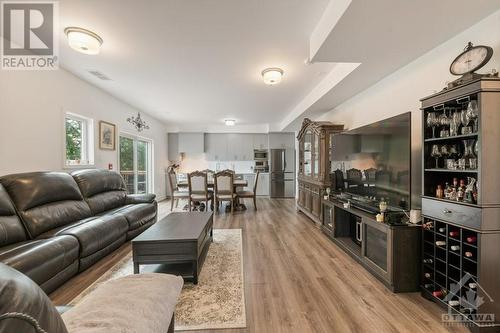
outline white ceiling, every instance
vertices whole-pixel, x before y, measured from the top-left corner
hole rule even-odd
[[[77,53],[68,47],[65,37],[61,34],[61,63],[64,68],[121,99],[170,125],[174,124],[183,130],[213,128],[222,124],[224,118],[235,118],[239,125],[267,130],[268,124],[279,123],[292,109],[329,71],[332,65],[327,63],[309,65],[303,64],[309,53],[309,37],[329,1],[327,0],[149,0],[65,0],[60,2],[61,30],[68,26],[77,26],[92,30],[104,39],[101,55],[89,56]],[[283,83],[276,86],[265,86],[259,73],[266,67],[282,67],[285,72]],[[89,74],[88,70],[98,70],[113,80],[103,82]]]
[[[86,56],[71,50],[61,32],[61,65],[71,72],[164,122],[172,129],[187,131],[235,131],[246,132],[295,129],[304,116],[313,116],[329,110],[477,22],[500,8],[500,0],[441,0],[194,0],[61,0],[60,5],[61,31],[68,26],[77,26],[93,30],[105,40],[99,56]],[[284,81],[276,86],[265,86],[259,73],[266,67],[282,67],[285,71]],[[102,81],[89,74],[88,70],[98,70],[113,80]],[[223,118],[235,118],[239,125],[232,128],[223,127]],[[303,63],[308,57],[314,61],[310,66]]]

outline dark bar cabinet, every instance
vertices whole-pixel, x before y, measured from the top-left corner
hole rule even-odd
[[[423,130],[422,263],[421,289],[423,296],[436,302],[448,310],[449,318],[465,322],[472,332],[500,332],[500,80],[496,78],[481,78],[460,86],[442,91],[422,99]]]

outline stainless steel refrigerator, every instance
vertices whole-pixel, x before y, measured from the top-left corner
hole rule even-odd
[[[270,196],[273,198],[295,198],[295,149],[271,149],[270,160]]]

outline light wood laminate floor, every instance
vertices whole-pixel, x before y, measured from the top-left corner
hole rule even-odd
[[[256,212],[250,200],[246,203],[249,210],[233,214],[215,214],[214,228],[242,228],[247,321],[248,327],[243,329],[205,331],[209,333],[257,332],[404,332],[469,332],[461,327],[444,327],[441,323],[441,310],[433,303],[422,298],[419,293],[393,294],[368,272],[323,235],[305,215],[296,212],[294,199],[269,199],[259,198]],[[76,276],[50,295],[55,304],[62,305],[70,301],[116,263],[132,249],[129,242],[84,272]],[[165,216],[170,206],[169,200],[159,203],[159,217]]]

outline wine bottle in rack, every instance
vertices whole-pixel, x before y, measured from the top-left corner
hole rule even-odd
[[[470,236],[466,238],[467,243],[471,244],[475,244],[477,241],[477,237],[475,236]]]
[[[477,284],[475,283],[469,283],[468,285],[470,289],[476,289],[477,288]]]
[[[458,245],[452,245],[450,248],[451,250],[456,252],[460,250],[460,246]]]
[[[450,231],[449,234],[450,237],[458,237],[459,235],[459,231]]]
[[[437,230],[441,233],[445,233],[446,232],[446,228],[442,227]]]
[[[428,272],[427,271],[424,275],[427,279],[431,279],[432,278],[432,274]]]
[[[429,289],[433,287],[433,284],[424,284],[424,288]]]
[[[449,306],[454,307],[458,307],[460,305],[460,301],[456,300],[450,300],[448,303]]]
[[[437,241],[435,242],[436,246],[446,246],[446,242],[444,241]]]
[[[423,263],[426,264],[432,264],[433,262],[433,260],[429,258],[425,258],[427,259],[423,259]]]
[[[464,253],[465,257],[470,258],[474,257],[473,256],[473,253],[469,251],[467,251]]]
[[[437,298],[443,298],[447,295],[447,291],[443,289],[439,289],[441,290],[437,290],[432,293],[433,296]]]

